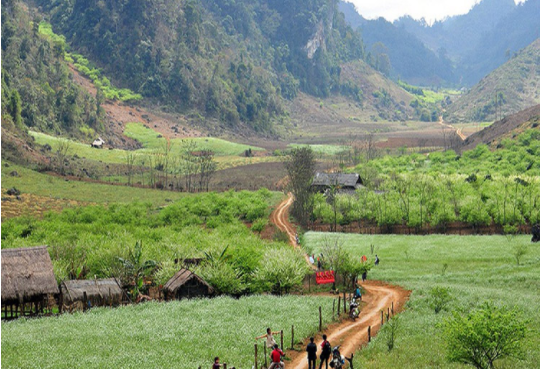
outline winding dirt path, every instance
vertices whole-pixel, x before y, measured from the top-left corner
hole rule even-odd
[[[297,247],[296,240],[296,228],[289,222],[288,211],[294,200],[292,193],[288,193],[288,198],[282,201],[275,209],[272,213],[270,218],[272,223],[276,225],[280,230],[285,232],[288,234],[290,243],[293,247]]]
[[[354,322],[350,319],[346,319],[340,323],[332,324],[323,332],[333,347],[340,345],[341,354],[350,357],[351,354],[355,354],[360,348],[368,342],[368,327],[371,326],[371,336],[374,337],[377,333],[381,325],[381,310],[386,315],[393,305],[395,314],[402,311],[404,305],[409,298],[410,292],[400,287],[377,281],[358,282],[366,290],[362,297],[361,310],[359,318]],[[287,354],[291,360],[286,363],[286,368],[293,369],[308,369],[307,355],[305,351],[300,352],[292,351],[288,351]],[[315,339],[318,349],[318,356],[321,351],[320,345],[322,341],[322,336],[316,336]],[[360,360],[355,358],[353,362],[355,368],[360,368],[361,364]],[[307,345],[308,341],[306,339],[302,347],[303,351]],[[349,368],[347,361],[345,368]]]
[[[400,287],[377,281],[358,281],[365,291],[362,297],[361,304],[361,312],[359,318],[354,322],[348,318],[339,323],[333,323],[323,332],[333,347],[339,345],[342,355],[349,356],[357,351],[368,342],[368,327],[371,326],[371,337],[376,336],[381,324],[381,310],[385,314],[393,307],[395,313],[401,312],[411,292]],[[282,231],[286,232],[293,247],[298,248],[295,237],[296,229],[288,220],[288,210],[294,199],[290,192],[287,198],[280,203],[271,215],[271,221]],[[285,362],[285,367],[291,369],[304,369],[308,368],[307,356],[305,348],[309,340],[304,340],[301,352],[290,350],[286,353],[291,361]],[[320,354],[320,345],[322,341],[322,335],[316,336],[315,341],[318,347],[318,354]],[[353,364],[360,367],[360,362],[355,359]],[[306,259],[309,265],[309,259],[306,254]]]

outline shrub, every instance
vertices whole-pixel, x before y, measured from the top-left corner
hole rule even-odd
[[[494,368],[494,363],[497,359],[508,356],[518,357],[521,349],[521,343],[526,333],[526,321],[520,319],[520,313],[516,308],[509,310],[487,302],[479,308],[465,315],[455,312],[452,317],[440,324],[445,339],[448,347],[448,358],[452,361],[457,361],[471,365],[479,369],[486,368]]]
[[[445,309],[448,304],[452,299],[449,288],[442,287],[436,286],[438,287],[433,287],[430,291],[430,302],[429,300],[430,305],[434,310],[436,314]]]

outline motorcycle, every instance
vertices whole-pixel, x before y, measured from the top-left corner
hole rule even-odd
[[[332,354],[332,359],[330,363],[330,367],[334,369],[342,369],[345,364],[345,356],[341,355],[339,350],[340,346],[340,345],[333,347]]]
[[[360,313],[359,304],[360,303],[353,299],[350,304],[349,317],[354,321],[358,318]]]

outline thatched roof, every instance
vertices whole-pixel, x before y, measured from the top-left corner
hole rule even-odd
[[[208,294],[212,294],[214,291],[213,287],[208,284],[208,283],[191,271],[187,269],[181,269],[164,285],[163,289],[165,292],[169,292],[174,293],[187,282],[193,278],[194,278],[202,284],[208,288]]]
[[[1,277],[2,281],[1,288],[1,297],[2,301],[9,301],[28,300],[34,297],[49,294],[59,294],[59,289],[53,271],[53,266],[46,246],[12,249],[1,249]]]
[[[87,295],[87,299],[91,300],[91,302],[101,302],[104,298],[109,304],[110,296],[111,295],[112,302],[117,303],[121,302],[123,294],[123,291],[118,281],[114,278],[107,279],[85,280],[74,280],[66,281],[61,284],[61,289],[65,303],[70,303],[78,301],[83,301],[85,291]]]
[[[336,173],[316,173],[313,181],[312,186],[330,186],[337,185],[343,187],[349,187],[356,188],[357,185],[362,185],[362,181],[360,175],[355,173],[350,174]]]

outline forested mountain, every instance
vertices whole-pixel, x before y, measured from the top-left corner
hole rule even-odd
[[[103,98],[91,96],[76,85],[70,78],[70,71],[63,58],[64,52],[60,45],[53,43],[38,32],[39,17],[34,18],[17,1],[2,0],[1,5],[2,29],[2,79],[1,83],[2,123],[2,157],[16,154],[22,145],[21,140],[25,141],[26,128],[58,134],[62,132],[76,134],[88,133],[103,128],[104,113],[100,105]]]
[[[451,122],[468,121],[493,121],[540,103],[540,40],[538,39],[514,56],[507,62],[488,75],[459,99],[447,108],[446,119]]]
[[[412,84],[428,86],[439,85],[445,82],[454,81],[454,74],[452,64],[444,52],[438,55],[429,49],[415,36],[395,26],[383,18],[375,20],[367,20],[358,13],[352,3],[341,1],[338,8],[345,14],[346,21],[361,33],[367,51],[374,57],[385,53],[390,61],[389,71],[384,67],[385,72],[393,78],[399,78]]]
[[[357,13],[353,5],[342,1],[340,7],[349,23],[361,33],[368,52],[385,53],[389,57],[393,75],[397,74],[400,78],[413,84],[431,85],[438,84],[469,87],[475,84],[487,74],[505,62],[516,52],[525,47],[539,36],[539,21],[540,7],[539,0],[528,0],[515,6],[514,0],[483,0],[478,3],[466,14],[447,18],[429,25],[425,20],[415,20],[409,16],[401,17],[392,24],[384,19],[366,20]]]
[[[49,16],[55,32],[63,34],[72,48],[90,58],[111,77],[113,81],[173,110],[193,109],[207,116],[216,118],[234,127],[240,121],[250,124],[256,131],[271,131],[273,119],[283,115],[282,98],[291,99],[301,90],[316,96],[325,97],[335,91],[346,91],[340,87],[340,64],[364,57],[362,41],[346,23],[334,0],[314,0],[301,2],[293,0],[190,0],[131,1],[65,0],[55,1],[37,0],[43,11]]]
[[[430,26],[423,20],[417,21],[409,17],[403,17],[394,22],[396,26],[416,36],[427,46],[437,53],[445,53],[450,57],[457,69],[457,79],[455,83],[465,86],[470,86],[476,83],[491,71],[506,61],[514,53],[525,47],[539,37],[540,27],[540,7],[539,0],[528,0],[515,6],[514,0],[483,0],[471,9],[468,14],[450,17],[442,21],[436,22]]]
[[[493,29],[485,33],[471,51],[464,57],[459,66],[459,74],[467,84],[473,84],[477,82],[487,74],[507,61],[523,48],[533,42],[540,35],[540,4],[539,0],[529,0],[518,6],[504,17],[495,25]]]

